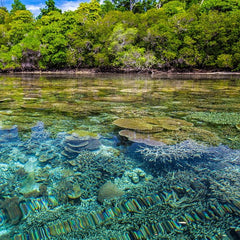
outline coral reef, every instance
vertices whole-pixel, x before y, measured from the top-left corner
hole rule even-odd
[[[105,200],[109,200],[117,198],[123,195],[125,193],[117,187],[114,183],[110,182],[106,182],[105,184],[101,186],[98,192],[97,200],[101,203],[105,202],[103,201]]]
[[[31,130],[29,138],[22,140],[19,136],[13,141],[7,138],[0,144],[0,191],[0,239],[7,239],[82,239],[86,240],[95,239],[157,239],[161,238],[172,239],[202,239],[214,237],[222,237],[227,234],[238,234],[237,227],[229,230],[229,226],[239,226],[240,203],[239,202],[240,154],[239,150],[234,150],[222,145],[215,147],[202,144],[189,140],[172,145],[161,143],[151,146],[146,142],[121,145],[117,137],[105,138],[96,136],[89,136],[87,132],[81,134],[75,130],[71,132],[60,132],[54,137],[45,130],[43,123],[39,122]],[[79,147],[79,152],[70,158],[60,154],[66,147],[74,149]],[[85,147],[94,139],[101,144],[93,151]],[[180,130],[162,130],[161,133],[168,132],[178,133],[185,130],[183,126]],[[190,129],[195,127],[189,126],[185,129]]]
[[[19,198],[15,197],[11,198],[7,198],[3,201],[0,202],[0,207],[5,214],[6,216],[7,221],[14,225],[20,222],[20,221],[23,216],[23,214],[19,206]]]
[[[179,163],[184,160],[188,160],[192,161],[196,159],[198,160],[201,159],[201,160],[214,156],[209,149],[209,147],[202,145],[198,144],[195,142],[191,140],[187,141],[185,141],[178,144],[172,145],[162,144],[161,146],[151,147],[143,147],[145,146],[140,147],[137,151],[138,152],[142,155],[143,155],[146,160],[150,162],[159,162],[159,165],[165,164],[169,164],[179,162]]]
[[[150,146],[154,146],[161,145],[161,143],[172,144],[180,142],[185,140],[192,139],[207,143],[211,145],[216,145],[220,143],[220,139],[213,133],[209,131],[199,128],[193,126],[193,124],[184,120],[167,117],[152,118],[148,117],[142,117],[144,118],[124,119],[118,119],[113,122],[113,124],[121,128],[126,128],[119,131],[119,135],[126,138],[132,142],[143,143]]]
[[[136,152],[140,154],[146,162],[155,167],[155,170],[160,169],[165,167],[169,168],[174,167],[181,168],[186,167],[191,168],[194,164],[198,164],[206,161],[217,162],[222,162],[226,161],[230,162],[237,161],[239,158],[240,150],[233,150],[221,145],[217,147],[210,147],[202,144],[198,144],[196,141],[189,140],[173,145],[162,144],[161,146],[150,147],[145,145],[140,145],[136,146]]]
[[[114,121],[113,124],[118,126],[118,127],[130,129],[135,130],[142,132],[146,131],[149,132],[153,130],[153,126],[143,119],[118,119]]]
[[[123,130],[119,131],[119,135],[122,137],[126,137],[129,140],[133,142],[139,143],[143,143],[150,146],[155,146],[162,145],[163,142],[168,143],[169,143],[169,140],[155,138],[154,136],[144,134],[140,133],[125,129],[126,130]],[[157,141],[160,140],[162,141]]]
[[[95,138],[88,136],[84,137],[80,137],[78,134],[74,133],[73,133],[70,135],[65,136],[63,143],[64,149],[62,152],[62,155],[68,158],[75,158],[81,151],[86,150],[94,150],[98,149],[101,143],[100,144],[99,138]]]
[[[236,112],[194,112],[188,116],[188,118],[195,119],[205,122],[216,124],[227,125],[236,125],[240,123],[240,114]]]
[[[44,123],[40,121],[38,121],[36,125],[31,128],[32,132],[31,133],[31,140],[34,141],[40,141],[47,140],[50,136],[49,132],[45,131],[44,127]]]
[[[141,169],[140,168],[136,168],[131,171],[127,171],[123,174],[126,176],[130,178],[132,182],[136,184],[137,183],[139,183],[140,179],[144,179],[146,177],[146,173]]]
[[[117,240],[124,239],[130,239],[134,236],[134,239],[147,239],[154,238],[154,236],[163,237],[180,235],[187,231],[188,237],[193,234],[190,230],[201,226],[206,229],[206,226],[210,221],[213,225],[217,218],[226,220],[228,215],[233,215],[239,211],[239,201],[230,201],[226,203],[212,203],[206,207],[202,206],[197,208],[180,213],[178,208],[177,208],[169,204],[172,202],[183,202],[185,197],[180,197],[173,191],[160,191],[159,193],[130,199],[119,202],[118,206],[112,206],[74,218],[72,216],[67,219],[60,221],[54,221],[43,226],[36,227],[26,232],[16,234],[14,237],[22,239],[32,236],[34,240],[39,238],[44,239],[51,239],[55,237],[67,235],[80,237],[86,230],[90,232],[95,230],[95,234],[90,238],[83,238],[86,239],[93,239],[94,236],[97,240],[98,239],[97,235],[98,227],[107,224],[108,228],[116,225],[118,221],[126,224],[131,220],[135,221],[140,219],[137,215],[147,214],[145,215],[152,214],[153,210],[157,210],[156,214],[159,215],[164,213],[164,208],[179,213],[176,216],[169,219],[164,215],[160,221],[152,221],[151,218],[147,220],[143,219],[134,227],[128,230],[121,229],[117,231],[109,232],[109,236],[105,235],[105,239],[113,239]],[[205,233],[205,237],[213,236],[213,235],[221,237],[226,234],[222,228],[218,233],[212,232]],[[239,230],[235,227],[233,227],[230,234],[238,234]],[[105,234],[101,232],[101,237]],[[121,228],[121,224],[117,226]]]
[[[135,130],[138,132],[149,132],[147,133],[159,132],[163,130],[177,131],[183,127],[188,127],[193,126],[193,124],[184,120],[174,118],[166,117],[154,117],[156,118],[148,117],[144,117],[140,118],[129,118],[131,119],[125,118],[121,118],[114,121],[113,124],[119,127],[127,129]]]
[[[120,188],[126,190],[133,190],[133,188],[143,188],[143,185],[147,183],[146,182],[151,180],[152,178],[153,177],[149,174],[146,174],[146,172],[140,168],[133,168],[135,169],[125,171],[121,178],[115,178],[114,183]]]
[[[6,142],[10,142],[18,140],[18,127],[15,125],[10,128],[1,128],[1,125],[0,128],[0,144]]]

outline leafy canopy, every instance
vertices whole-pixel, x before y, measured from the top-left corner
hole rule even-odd
[[[61,10],[56,7],[55,5],[55,1],[53,0],[48,0],[45,2],[46,6],[45,7],[40,9],[41,12],[40,15],[36,18],[40,19],[41,17],[46,15],[52,11],[56,11],[61,13]]]
[[[10,12],[12,14],[19,10],[26,10],[26,6],[23,4],[22,4],[20,0],[14,0],[14,3],[10,6],[12,6],[12,8]]]

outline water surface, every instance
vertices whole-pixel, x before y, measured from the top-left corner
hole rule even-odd
[[[109,75],[4,75],[0,76],[0,203],[0,239],[238,239],[240,223],[239,217],[240,213],[240,150],[240,79],[236,76],[214,76],[214,79],[191,76],[180,76],[155,78],[143,75]]]

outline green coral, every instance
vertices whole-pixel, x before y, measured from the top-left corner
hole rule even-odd
[[[236,125],[240,123],[240,114],[238,113],[230,112],[196,112],[188,116],[191,118],[206,122],[215,124],[230,125]]]
[[[144,117],[140,118],[120,118],[114,121],[113,124],[119,127],[124,129],[119,132],[119,135],[125,137],[129,140],[135,142],[143,142],[148,145],[157,145],[157,142],[163,142],[167,144],[173,144],[190,139],[192,139],[203,142],[208,143],[212,145],[216,145],[220,143],[220,140],[216,134],[212,132],[199,128],[193,126],[193,123],[185,121],[185,120],[167,117]]]
[[[96,133],[91,132],[80,129],[74,129],[70,131],[67,133],[72,134],[76,134],[80,137],[86,137],[99,138],[99,135]]]
[[[176,131],[179,130],[184,127],[189,127],[194,125],[184,120],[174,118],[166,117],[143,117],[141,118],[120,118],[114,121],[113,124],[121,128],[129,129],[134,130],[138,132],[147,132],[149,133],[160,132],[164,130]]]

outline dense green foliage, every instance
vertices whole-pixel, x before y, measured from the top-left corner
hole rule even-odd
[[[57,8],[53,0],[47,0],[45,8],[41,9],[41,13],[36,20],[19,0],[15,0],[10,13],[4,8],[0,8],[0,70],[62,69],[74,69],[86,67],[99,67],[103,69],[122,68],[132,68],[137,70],[152,69],[166,70],[173,69],[214,69],[240,71],[240,0],[188,0],[182,1],[172,0],[163,0],[158,3],[154,0],[130,1],[123,0],[105,1],[101,4],[96,0],[86,3],[81,3],[76,11],[68,11],[63,13]]]
[[[19,1],[21,0],[14,0],[14,3],[12,5],[11,13],[13,13],[17,11],[18,10],[26,10],[26,6]]]

